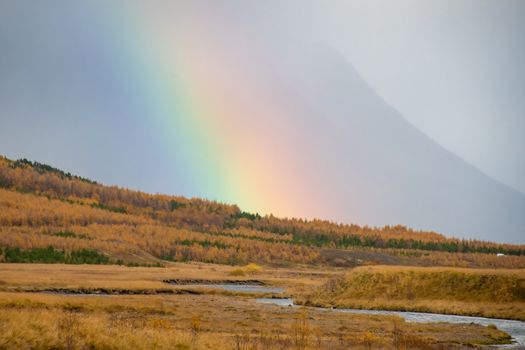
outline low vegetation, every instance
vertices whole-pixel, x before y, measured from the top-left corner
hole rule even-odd
[[[197,350],[264,349],[299,349],[303,350],[318,349],[421,349],[460,348],[464,345],[479,345],[496,342],[508,342],[508,337],[498,330],[472,325],[453,327],[446,325],[419,325],[405,324],[399,319],[359,316],[355,317],[341,316],[331,319],[325,315],[315,314],[292,310],[260,309],[256,306],[233,306],[226,300],[220,300],[227,306],[216,309],[199,305],[203,300],[188,299],[171,306],[153,299],[147,300],[126,300],[111,307],[76,301],[70,303],[66,301],[50,306],[48,301],[38,301],[36,306],[27,301],[18,304],[14,307],[2,307],[0,315],[0,342],[6,350],[27,348],[36,349],[120,349],[193,349]],[[141,309],[140,303],[151,303],[163,305],[159,312],[150,312]],[[173,307],[191,311],[191,313],[173,312]],[[15,305],[17,300],[8,299]],[[250,322],[242,321],[243,316]]]
[[[525,320],[525,270],[488,270],[433,268],[405,268],[381,266],[356,268],[344,275],[333,278],[314,291],[297,299],[300,303],[326,307],[382,309],[447,313]]]
[[[300,349],[304,350],[323,349],[449,349],[509,342],[509,336],[493,327],[484,327],[472,324],[459,325],[439,324],[410,324],[395,316],[360,315],[257,304],[251,296],[214,294],[146,295],[140,294],[101,296],[34,293],[22,292],[30,287],[65,287],[78,289],[81,285],[104,288],[158,288],[178,288],[161,283],[168,276],[189,279],[201,278],[212,279],[227,279],[232,268],[216,265],[180,264],[167,268],[142,268],[132,269],[116,266],[45,265],[41,264],[25,265],[6,264],[0,294],[0,343],[3,349],[185,349]],[[321,283],[327,275],[322,271],[268,269],[257,275],[267,283],[287,282],[292,285]]]
[[[259,265],[254,263],[250,263],[245,266],[238,268],[235,269],[230,272],[230,275],[235,276],[242,276],[259,274],[263,271],[263,267]]]
[[[57,250],[50,246],[46,248],[22,249],[17,248],[6,248],[2,251],[0,248],[0,261],[15,263],[55,263],[78,264],[110,264],[111,262],[108,257],[96,251],[88,249],[83,249],[66,252],[62,250]]]

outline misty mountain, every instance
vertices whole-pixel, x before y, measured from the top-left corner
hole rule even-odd
[[[356,221],[362,224],[382,225],[399,223],[461,237],[522,243],[525,235],[525,196],[509,187],[494,180],[442,147],[406,121],[400,113],[388,105],[366,82],[343,56],[331,48],[320,46],[302,52],[301,58],[280,63],[279,75],[281,92],[287,95],[296,115],[302,116],[297,120],[299,133],[305,133],[302,137],[311,139],[307,166],[319,174],[315,177],[305,174],[311,186],[330,188],[324,195],[325,203],[319,203],[319,213],[326,203],[332,211],[325,214],[336,220],[347,221]],[[321,144],[315,140],[332,140]],[[337,185],[329,187],[325,183]]]

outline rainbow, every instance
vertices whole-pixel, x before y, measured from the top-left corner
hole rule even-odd
[[[145,13],[148,9],[121,3],[119,7],[113,5],[92,11],[90,15],[101,50],[108,50],[110,56],[115,58],[112,69],[116,71],[123,89],[130,89],[130,109],[141,117],[143,128],[155,137],[159,151],[168,154],[167,160],[177,175],[191,185],[193,196],[237,204],[244,210],[268,214],[300,216],[313,201],[307,200],[300,174],[306,171],[297,161],[289,146],[300,143],[292,125],[282,125],[283,114],[288,112],[286,105],[272,94],[271,87],[264,86],[264,78],[227,55],[236,52],[235,44],[221,43],[221,37],[238,44],[243,39],[231,37],[236,35],[221,21],[220,13],[209,11],[201,16],[191,36],[179,33],[177,23],[173,24],[168,17],[158,13]]]

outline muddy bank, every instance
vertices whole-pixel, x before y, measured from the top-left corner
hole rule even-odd
[[[41,293],[63,295],[78,295],[80,296],[84,295],[88,296],[91,295],[178,295],[189,294],[198,295],[203,294],[199,291],[190,289],[147,289],[143,290],[123,289],[92,288],[80,288],[76,289],[58,288],[49,288],[47,289],[38,289],[24,290],[24,292],[35,293]]]
[[[165,283],[176,285],[249,285],[264,286],[267,284],[259,280],[254,279],[250,280],[219,280],[197,279],[170,279],[162,281]]]

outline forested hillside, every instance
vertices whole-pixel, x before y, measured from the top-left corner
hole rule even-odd
[[[435,232],[418,231],[402,226],[368,227],[333,223],[328,221],[279,218],[272,215],[265,216],[244,212],[236,206],[202,199],[143,193],[113,186],[109,187],[40,163],[23,159],[14,161],[1,157],[0,165],[0,260],[6,262],[51,262],[144,265],[161,265],[169,261],[201,261],[236,265],[254,261],[269,264],[325,264],[341,266],[382,263],[391,264],[496,267],[525,267],[525,246],[508,245],[479,241],[468,241],[449,238]],[[501,252],[506,256],[495,256]]]

